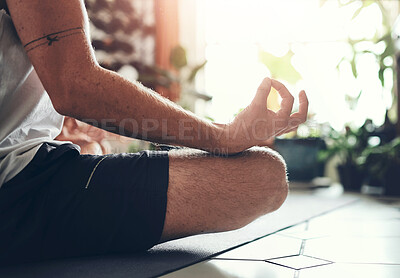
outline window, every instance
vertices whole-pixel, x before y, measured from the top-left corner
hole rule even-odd
[[[356,60],[358,74],[358,78],[353,77],[351,63],[341,59],[351,60],[352,50],[347,38],[355,40],[362,39],[370,40],[385,33],[382,16],[378,5],[374,3],[362,9],[360,14],[353,19],[354,14],[360,7],[361,1],[343,5],[347,1],[328,0],[197,0],[198,10],[203,20],[196,20],[202,24],[204,38],[196,43],[203,46],[205,57],[208,61],[204,75],[204,88],[207,93],[213,95],[213,100],[205,113],[219,122],[228,121],[236,113],[250,102],[262,78],[272,73],[260,60],[260,52],[267,52],[281,58],[292,52],[291,65],[301,75],[301,79],[291,84],[282,80],[296,96],[301,89],[306,89],[310,100],[310,112],[315,115],[313,121],[319,123],[328,122],[335,128],[340,129],[345,123],[350,122],[360,126],[366,118],[370,118],[378,125],[383,123],[385,112],[392,104],[390,74],[385,72],[388,83],[383,88],[378,77],[379,65],[374,55],[363,54]],[[393,6],[394,14],[391,18],[395,18],[398,7],[397,1],[382,1]],[[362,91],[356,107],[350,107],[348,100],[357,97]],[[381,47],[374,44],[375,49]]]

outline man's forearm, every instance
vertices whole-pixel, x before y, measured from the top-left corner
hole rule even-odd
[[[228,153],[227,144],[224,140],[223,126],[213,124],[202,119],[190,112],[186,111],[177,105],[137,83],[129,82],[117,74],[96,66],[87,76],[74,80],[66,109],[63,109],[63,113],[112,132],[127,136],[160,143],[175,144],[196,148],[216,153]]]

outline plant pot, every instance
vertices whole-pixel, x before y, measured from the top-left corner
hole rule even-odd
[[[364,180],[365,175],[363,171],[362,171],[356,166],[352,164],[348,164],[344,165],[338,165],[337,167],[340,180],[340,181],[343,186],[344,190],[349,191],[360,191],[362,185]]]
[[[318,176],[323,176],[324,172],[325,163],[318,161],[318,152],[321,150],[326,148],[325,141],[320,138],[303,138],[281,139],[276,138],[274,143],[274,147],[282,156],[286,160],[289,181],[309,181]]]
[[[388,196],[400,196],[400,163],[394,163],[389,166],[389,167],[386,172],[383,184],[384,186],[384,194]]]

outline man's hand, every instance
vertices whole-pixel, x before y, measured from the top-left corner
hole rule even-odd
[[[227,149],[229,153],[236,153],[253,146],[262,145],[269,139],[297,129],[300,124],[305,122],[307,118],[308,104],[308,100],[304,91],[301,91],[299,96],[300,102],[299,111],[295,113],[291,114],[294,98],[283,84],[273,79],[265,78],[259,87],[255,96],[251,104],[238,114],[236,118],[229,124],[225,125],[224,130],[224,136],[226,143]],[[282,98],[281,107],[280,111],[274,112],[266,107],[268,96],[271,90],[271,87],[275,88]]]
[[[111,153],[111,146],[105,139],[107,135],[107,132],[101,129],[99,129],[69,117],[65,117],[63,127],[61,133],[54,139],[61,141],[70,141],[75,144],[79,145],[81,149],[81,154],[87,154],[100,155],[107,154]]]

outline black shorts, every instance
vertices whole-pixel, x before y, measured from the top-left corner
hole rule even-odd
[[[143,251],[158,243],[162,233],[167,205],[168,171],[169,164],[167,152],[145,151],[134,154],[119,154],[103,156],[81,155],[73,144],[57,146],[44,143],[30,164],[14,178],[0,187],[0,264],[34,261],[77,256],[99,255],[109,253]]]

